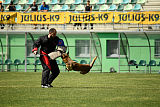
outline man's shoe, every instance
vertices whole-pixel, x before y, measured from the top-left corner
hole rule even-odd
[[[48,88],[52,88],[53,86],[50,84],[48,84]]]
[[[49,88],[48,85],[41,85],[42,88]]]

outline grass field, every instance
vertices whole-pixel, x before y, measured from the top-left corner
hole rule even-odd
[[[53,83],[54,88],[49,88],[47,89],[41,88],[40,84],[41,78],[41,73],[37,73],[33,72],[34,73],[16,72],[0,72],[0,107],[160,107],[160,74],[137,74],[133,73],[131,74],[127,73],[123,74],[103,73],[89,73],[86,75],[81,75],[78,73],[68,73],[62,72]]]

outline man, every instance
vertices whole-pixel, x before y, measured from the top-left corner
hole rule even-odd
[[[64,46],[64,44],[63,40],[56,36],[56,29],[52,28],[49,30],[49,34],[44,36],[39,37],[39,39],[35,41],[34,46],[33,44],[34,49],[31,51],[35,54],[37,54],[37,51],[40,46],[41,46],[40,53],[40,59],[43,69],[42,76],[42,80],[41,82],[42,88],[47,88],[54,87],[51,84],[55,78],[59,75],[60,71],[55,59],[51,60],[48,55],[50,53],[54,51],[56,51],[56,46]],[[51,70],[51,74],[50,72]]]
[[[89,12],[92,11],[92,6],[90,6],[90,1],[87,1],[87,6],[85,8],[85,12]],[[84,29],[87,29],[87,23],[85,23],[85,25]],[[93,28],[93,23],[90,23],[91,27],[92,30]]]
[[[40,11],[43,12],[48,12],[49,10],[49,6],[47,5],[46,4],[44,1],[40,8]],[[40,29],[46,29],[44,28],[44,24],[42,24],[43,27]],[[47,29],[49,29],[49,24],[47,24]]]
[[[4,10],[4,6],[2,5],[2,1],[0,1],[0,12],[3,12]],[[0,23],[1,29],[5,29],[4,28],[5,25]]]
[[[9,2],[11,3],[6,7],[7,10],[8,8],[10,12],[12,12],[16,11],[16,8],[14,4],[13,5],[13,1]],[[9,24],[9,26],[12,25],[11,27],[12,31],[13,29],[14,24]]]
[[[35,1],[34,0],[33,4],[30,5],[24,12],[24,13],[30,9],[31,9],[32,12],[38,12],[38,6],[37,6]],[[37,24],[33,24],[35,25],[34,29],[37,29]]]

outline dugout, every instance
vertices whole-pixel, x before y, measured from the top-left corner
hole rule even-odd
[[[109,72],[113,67],[118,73],[125,72],[148,73],[158,72],[160,68],[159,60],[160,56],[160,36],[158,31],[156,32],[148,31],[144,32],[138,31],[138,32],[106,31],[99,31],[93,32],[87,31],[58,31],[58,36],[63,39],[68,48],[69,53],[71,58],[76,61],[80,63],[90,63],[94,56],[99,56],[95,63],[95,65],[90,72]],[[43,35],[48,34],[48,31],[43,31],[32,31],[28,32],[20,31],[14,31],[0,32],[0,63],[0,70],[3,71],[34,72],[41,72],[41,66],[38,61],[38,56],[33,55],[31,51],[32,50],[33,40],[34,39],[36,40],[38,37]],[[60,66],[61,71],[68,72],[65,70],[65,66],[60,57],[59,59],[58,57],[57,62]],[[11,59],[12,63],[5,63],[6,59]],[[129,64],[130,60],[134,60],[137,62],[134,64]],[[16,64],[14,62],[17,58],[21,62]],[[140,61],[144,59],[144,63],[141,66]]]
[[[25,32],[9,31],[7,32],[0,32],[0,41],[1,45],[0,52],[1,59],[0,57],[1,65],[1,71],[18,71],[33,72],[31,71],[37,72],[41,72],[42,67],[41,66],[39,60],[39,55],[35,55],[31,52],[33,47],[33,43],[38,37],[49,33],[47,31],[43,31],[35,32],[36,31],[30,32]],[[71,58],[79,63],[88,64],[90,63],[95,56],[98,56],[97,61],[96,59],[95,65],[92,69],[93,72],[102,72],[102,56],[101,43],[99,38],[95,33],[87,32],[77,34],[77,32],[75,33],[68,32],[58,31],[58,36],[64,40],[65,44],[68,48],[67,51],[68,51]],[[65,68],[65,65],[60,57],[59,59],[58,57],[57,62],[60,66],[61,71],[67,72]]]
[[[160,68],[160,33],[158,32],[123,32],[119,33],[119,42],[120,40],[119,50],[120,54],[119,55],[119,72],[139,72],[150,73],[159,72]]]

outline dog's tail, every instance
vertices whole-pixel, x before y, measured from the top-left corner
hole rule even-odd
[[[96,62],[97,57],[98,56],[94,57],[93,61],[90,63],[90,67],[92,68],[92,65],[93,67],[95,60]]]

